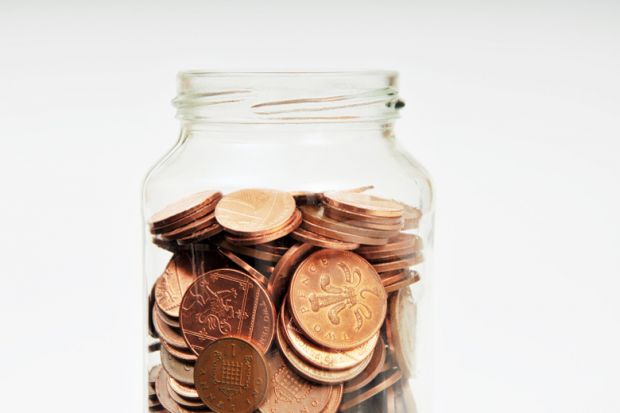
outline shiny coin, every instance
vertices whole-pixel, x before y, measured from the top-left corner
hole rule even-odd
[[[183,337],[178,330],[170,326],[162,321],[159,315],[155,309],[152,311],[154,326],[156,331],[162,340],[175,347],[179,349],[187,349],[188,347]]]
[[[189,362],[178,359],[168,352],[165,347],[161,347],[160,354],[163,367],[169,375],[179,382],[191,385],[193,384],[194,363]]]
[[[261,351],[248,341],[232,337],[218,339],[208,344],[197,360],[194,377],[195,386],[200,398],[209,408],[218,413],[248,413],[252,412],[261,405],[267,393],[269,385],[269,372],[266,360]]]
[[[214,219],[213,212],[215,208],[216,203],[214,202],[202,208],[191,214],[187,215],[180,219],[168,225],[159,227],[153,227],[151,226],[150,230],[151,234],[160,234],[169,233],[174,231],[180,228],[187,226],[208,216],[212,219]]]
[[[162,340],[161,344],[166,350],[169,353],[176,358],[185,361],[189,362],[193,362],[198,358],[195,354],[188,349],[186,350],[182,350],[174,347]]]
[[[193,409],[201,408],[205,409],[206,407],[203,402],[199,398],[198,400],[185,398],[180,395],[173,390],[169,380],[167,384],[168,386],[168,392],[170,396],[175,402],[181,406],[188,407],[186,408]]]
[[[274,190],[252,189],[245,189],[224,196],[219,202],[215,210],[216,219],[228,232],[241,236],[256,236],[274,231],[286,224],[296,210],[295,199],[288,193]]]
[[[196,272],[201,270],[201,266],[190,254],[180,253],[173,256],[168,263],[164,272],[158,279],[155,285],[155,297],[158,307],[167,315],[174,318],[178,318],[180,305],[184,293],[200,274]]]
[[[198,400],[199,396],[196,390],[193,386],[183,384],[170,377],[168,383],[171,389],[178,394],[187,399],[191,399]]]
[[[327,405],[321,413],[336,413],[338,410],[344,394],[342,385],[336,385],[333,390],[329,401]]]
[[[310,244],[298,244],[291,247],[281,258],[276,265],[268,281],[267,291],[270,293],[275,305],[279,306],[282,298],[285,293],[294,270],[297,266],[312,250],[314,246]]]
[[[377,246],[361,246],[356,252],[362,255],[377,253],[387,253],[404,250],[418,251],[421,250],[423,245],[422,240],[418,235],[405,233],[400,233],[394,237],[389,239],[385,245]]]
[[[203,229],[200,229],[184,237],[177,239],[177,243],[181,245],[186,245],[196,243],[210,238],[222,232],[223,228],[219,224],[215,223]]]
[[[398,218],[402,216],[404,212],[404,207],[399,202],[362,193],[348,192],[340,191],[342,192],[326,192],[323,197],[324,202],[337,208],[361,214],[366,214],[372,216]]]
[[[221,240],[219,243],[220,248],[231,251],[235,253],[261,260],[269,262],[278,262],[282,255],[252,247],[242,246],[230,243],[225,240]]]
[[[370,361],[366,369],[354,378],[344,384],[344,393],[351,393],[361,389],[374,380],[383,370],[383,368],[386,363],[386,356],[387,352],[385,343],[381,337],[376,344]]]
[[[405,277],[396,281],[392,281],[388,279],[383,278],[385,289],[388,294],[407,287],[416,283],[421,279],[419,275],[416,271],[407,271]]]
[[[220,199],[222,195],[219,191],[204,191],[186,197],[174,203],[167,206],[152,216],[150,220],[151,227],[158,228],[163,227],[194,213],[202,208],[204,208]]]
[[[241,245],[250,245],[261,244],[277,240],[289,234],[299,227],[302,221],[302,216],[299,210],[295,209],[291,219],[281,227],[275,231],[255,236],[245,236],[241,237],[237,236],[227,236],[226,240],[234,244]]]
[[[265,353],[268,349],[273,339],[275,327],[275,309],[270,297],[265,288],[257,281],[241,271],[230,269],[216,269],[201,276],[189,287],[182,300],[180,315],[181,328],[185,339],[195,354],[200,355],[204,348],[212,341],[222,337],[232,335],[250,340]]]
[[[417,317],[417,307],[410,289],[406,288],[398,291],[391,296],[389,302],[390,311],[391,331],[393,343],[393,354],[405,378],[409,378],[414,369],[415,351],[415,340]]]
[[[345,242],[322,236],[306,230],[302,228],[297,228],[292,234],[291,232],[291,237],[298,241],[310,244],[318,247],[332,249],[348,250],[352,250],[358,248],[359,244],[354,243],[350,242]]]
[[[324,211],[325,215],[333,219],[341,221],[351,225],[366,228],[390,231],[397,231],[403,227],[404,221],[401,217],[397,218],[393,218],[377,217],[353,212],[340,209],[324,203]]]
[[[220,253],[221,253],[242,269],[262,285],[266,287],[268,282],[267,278],[253,267],[236,255],[230,251],[225,250],[220,248]]]
[[[387,243],[387,237],[383,238],[376,238],[363,236],[347,233],[316,225],[308,221],[303,221],[301,226],[308,231],[327,237],[345,242],[356,243],[366,245],[383,245]]]
[[[378,263],[374,263],[372,264],[376,271],[380,273],[408,268],[409,267],[423,262],[423,257],[421,251],[410,256],[400,259],[393,261]]]
[[[326,347],[336,349],[349,349],[359,346],[372,338],[382,326],[387,309],[387,296],[379,276],[369,263],[358,255],[348,251],[330,250],[321,250],[311,254],[298,267],[291,281],[289,296],[290,308],[296,323],[311,340]]]
[[[300,356],[306,361],[317,367],[332,370],[343,370],[352,368],[365,360],[374,350],[380,335],[378,331],[371,339],[359,346],[349,350],[334,350],[316,345],[305,338],[300,330],[293,321],[288,311],[287,305],[285,305],[280,314],[279,322],[289,344],[295,351]]]
[[[335,388],[340,386],[327,386],[310,382],[300,376],[294,371],[290,369],[284,361],[279,351],[272,351],[268,356],[269,374],[271,385],[267,396],[263,404],[259,407],[259,411],[263,413],[289,413],[293,412],[297,413],[301,412],[308,413],[321,413],[327,407]]]
[[[387,231],[365,228],[357,227],[329,217],[324,214],[324,208],[321,206],[301,206],[300,210],[303,216],[303,219],[313,224],[336,231],[338,231],[342,233],[356,235],[361,237],[382,238],[388,238],[396,236],[399,233],[399,229],[391,231]]]
[[[306,379],[319,383],[328,384],[336,384],[344,382],[351,379],[361,373],[366,367],[371,359],[371,355],[361,363],[350,369],[344,370],[328,370],[317,367],[304,361],[290,346],[286,340],[281,328],[277,328],[276,335],[278,345],[283,355],[296,372]]]
[[[172,327],[177,329],[181,327],[179,323],[178,318],[173,318],[164,313],[158,305],[155,305],[155,310],[158,314],[161,320],[165,323]]]
[[[361,393],[342,402],[340,407],[340,411],[346,411],[371,398],[397,383],[401,379],[402,375],[401,371],[396,370],[384,379],[372,387],[365,390]]]

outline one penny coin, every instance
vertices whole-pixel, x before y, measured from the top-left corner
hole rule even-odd
[[[291,281],[289,296],[290,308],[296,323],[311,340],[326,347],[334,349],[349,349],[359,346],[372,338],[379,330],[384,321],[387,310],[387,296],[378,274],[368,262],[358,255],[348,251],[330,250],[321,250],[313,253],[300,264]]]
[[[285,363],[279,351],[272,351],[268,356],[269,374],[271,387],[265,400],[259,408],[260,413],[287,413],[294,412],[317,413],[323,412],[330,400],[335,387],[313,383],[301,377]]]
[[[275,309],[270,297],[265,288],[257,281],[243,272],[237,270],[224,268],[210,271],[197,279],[188,289],[183,298],[180,313],[180,323],[183,336],[188,344],[195,354],[199,355],[210,342],[219,338],[232,335],[252,341],[256,346],[264,352],[268,350],[273,338],[275,327]]]
[[[244,189],[224,196],[219,202],[215,210],[216,219],[228,232],[241,236],[255,236],[274,231],[284,225],[291,217],[296,209],[295,200],[289,193],[280,191],[261,189]]]
[[[248,413],[252,412],[261,405],[267,393],[269,385],[269,372],[266,360],[261,350],[257,349],[251,342],[235,337],[224,337],[216,340],[207,345],[197,360],[194,375],[194,381],[198,394],[207,407],[218,413]]]

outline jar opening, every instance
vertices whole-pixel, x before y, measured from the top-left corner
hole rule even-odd
[[[402,106],[397,89],[398,73],[393,71],[325,72],[220,72],[193,70],[180,72],[178,76],[178,93],[173,102],[177,109],[177,117],[187,123],[310,123],[333,122],[388,122],[398,117],[398,108]]]

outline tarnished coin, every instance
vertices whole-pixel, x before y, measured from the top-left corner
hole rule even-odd
[[[330,386],[313,383],[301,377],[287,366],[278,350],[271,352],[268,356],[269,374],[271,387],[265,400],[259,408],[260,413],[322,413],[330,401],[332,393],[337,386]]]
[[[234,244],[241,245],[253,245],[267,243],[281,238],[289,234],[299,227],[302,222],[302,215],[299,210],[295,209],[290,220],[276,230],[274,231],[254,236],[232,236],[230,235],[226,236],[226,240]]]
[[[194,363],[178,359],[170,354],[164,346],[160,350],[161,361],[164,369],[169,375],[179,382],[191,385],[193,384]]]
[[[383,368],[386,363],[386,356],[387,352],[385,343],[381,337],[380,337],[376,344],[370,361],[366,369],[354,378],[344,384],[344,393],[352,393],[364,387],[376,378],[383,370]]]
[[[302,228],[297,228],[290,236],[294,239],[301,242],[306,243],[323,248],[345,250],[353,250],[359,247],[361,245],[350,242],[345,242],[323,236],[306,230]]]
[[[398,218],[402,216],[404,212],[404,208],[402,204],[396,201],[362,193],[339,191],[341,192],[330,192],[324,193],[323,198],[324,202],[338,208],[372,216],[387,217],[394,217]]]
[[[280,313],[279,322],[289,344],[296,352],[300,356],[306,361],[320,368],[331,370],[343,370],[352,368],[366,359],[373,352],[380,334],[378,331],[371,339],[357,347],[349,350],[334,350],[317,345],[306,339],[290,317],[286,303]]]
[[[201,399],[209,408],[218,413],[250,413],[260,406],[265,398],[269,387],[269,373],[267,363],[261,351],[248,341],[234,337],[227,337],[218,339],[210,343],[199,356],[196,364],[194,376],[195,387]]]
[[[275,309],[269,295],[263,286],[257,281],[241,271],[230,269],[217,269],[200,276],[189,288],[182,299],[180,315],[180,323],[184,338],[192,350],[199,355],[210,342],[219,338],[232,335],[247,339],[252,342],[264,352],[268,350],[273,338],[275,327]]]
[[[245,189],[224,196],[219,202],[215,210],[216,219],[228,232],[241,236],[255,236],[275,231],[289,221],[296,209],[295,200],[289,193],[280,191],[261,189]]]
[[[268,281],[268,292],[270,293],[275,305],[279,306],[282,298],[285,293],[294,270],[296,267],[307,255],[315,247],[310,244],[298,244],[291,247],[281,258],[276,265]]]
[[[336,349],[352,349],[370,340],[379,330],[384,321],[387,309],[387,296],[378,274],[368,262],[358,255],[348,251],[330,250],[321,250],[311,254],[298,267],[291,281],[289,296],[290,308],[296,323],[311,340],[326,347]]]
[[[220,248],[220,253],[221,253],[242,269],[262,285],[266,287],[268,280],[265,276],[253,267],[242,259],[230,251],[225,250]]]
[[[222,194],[218,191],[205,191],[193,194],[167,206],[152,216],[149,222],[153,228],[160,228],[171,224],[174,222],[194,213],[202,208],[214,203],[221,198]]]
[[[399,229],[388,231],[358,227],[356,226],[350,225],[340,220],[333,219],[325,215],[323,206],[318,206],[306,205],[299,208],[303,215],[303,219],[315,225],[343,233],[355,235],[362,237],[381,238],[390,238],[395,236],[399,233]]]
[[[277,342],[282,354],[286,359],[294,370],[303,377],[314,382],[326,384],[338,384],[351,379],[361,373],[367,366],[371,359],[371,355],[365,360],[351,369],[343,370],[328,370],[320,368],[308,363],[304,360],[290,347],[281,328],[276,328],[276,334]]]
[[[389,300],[391,328],[394,350],[393,349],[394,356],[405,378],[409,378],[414,369],[415,351],[415,339],[417,319],[417,307],[410,289],[404,288],[391,295]]]
[[[395,371],[373,386],[365,390],[361,393],[355,396],[343,401],[340,406],[340,411],[344,411],[348,410],[365,401],[371,398],[394,385],[402,378],[402,374],[399,370],[395,370]]]

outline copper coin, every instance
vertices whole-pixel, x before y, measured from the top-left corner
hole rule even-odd
[[[191,409],[198,408],[207,408],[202,401],[198,399],[198,400],[193,399],[185,398],[175,392],[170,384],[170,379],[167,384],[168,388],[168,392],[170,396],[176,403],[180,405]]]
[[[376,271],[380,273],[402,269],[404,269],[417,264],[423,262],[423,257],[421,252],[419,252],[407,257],[398,260],[382,263],[374,263],[372,264]]]
[[[169,385],[172,390],[183,397],[187,399],[191,399],[198,400],[199,396],[195,388],[192,386],[181,383],[177,381],[171,377],[169,377]]]
[[[220,253],[221,253],[246,272],[253,278],[257,281],[262,285],[266,287],[268,280],[265,276],[239,257],[230,251],[225,250],[220,248]]]
[[[226,261],[217,251],[189,251],[175,254],[169,262],[163,274],[157,281],[155,287],[155,296],[157,303],[161,310],[169,316],[175,318],[179,318],[179,310],[181,301],[184,294],[192,283],[201,275],[209,270],[223,266]]]
[[[349,242],[345,242],[322,236],[306,230],[302,228],[298,228],[293,232],[291,233],[291,237],[298,241],[310,244],[318,247],[332,249],[348,250],[352,250],[358,248],[359,244]]]
[[[162,340],[161,344],[166,350],[169,353],[176,358],[184,361],[191,362],[195,362],[197,356],[193,352],[189,351],[189,349],[185,351],[174,347]]]
[[[161,362],[163,367],[169,375],[179,382],[191,385],[193,384],[194,363],[178,359],[168,352],[165,347],[162,347],[160,351]]]
[[[339,407],[343,397],[343,385],[341,384],[335,386],[327,405],[321,413],[336,413],[339,409]]]
[[[387,243],[387,238],[376,238],[356,235],[347,233],[316,225],[308,221],[302,221],[302,228],[314,233],[331,238],[346,242],[356,243],[366,245],[383,245]]]
[[[254,247],[250,247],[233,244],[225,240],[219,242],[220,248],[234,252],[245,256],[250,257],[261,260],[271,262],[278,262],[282,255],[273,253],[269,251],[265,251]]]
[[[330,400],[335,386],[327,386],[310,382],[301,377],[287,366],[282,357],[279,351],[273,351],[268,356],[269,373],[270,381],[272,385],[263,404],[259,407],[259,411],[263,413],[322,413]]]
[[[404,212],[404,207],[399,202],[362,193],[339,191],[341,192],[328,192],[323,194],[323,201],[337,208],[367,215],[383,217],[393,217],[398,218],[402,216]]]
[[[353,407],[371,398],[397,383],[402,377],[402,373],[398,370],[396,370],[384,379],[377,384],[357,395],[349,399],[342,402],[340,406],[340,411],[348,410]]]
[[[398,291],[391,296],[389,301],[390,313],[391,331],[393,343],[393,354],[405,378],[409,378],[414,369],[415,351],[415,339],[417,319],[417,307],[410,289],[406,288]]]
[[[206,216],[211,215],[215,208],[217,202],[213,202],[208,204],[192,213],[185,216],[167,225],[154,227],[155,226],[150,226],[150,234],[159,234],[171,232],[177,229],[185,226],[201,219]]]
[[[420,209],[406,204],[402,203],[404,210],[403,216],[404,220],[404,224],[403,229],[413,229],[418,228],[420,220],[422,216],[422,213]]]
[[[344,370],[328,370],[320,368],[306,362],[295,353],[286,340],[283,332],[281,328],[276,328],[276,334],[277,342],[282,354],[299,375],[307,379],[318,383],[329,384],[338,384],[351,379],[361,373],[366,367],[371,359],[371,355],[361,363],[350,369]]]
[[[216,223],[212,225],[194,232],[189,235],[182,238],[178,238],[177,241],[180,245],[185,245],[199,242],[205,240],[214,236],[222,232],[223,228],[218,224]]]
[[[168,386],[168,380],[169,374],[163,369],[161,369],[155,384],[156,391],[158,399],[161,404],[168,412],[173,413],[181,413],[177,403],[171,398],[169,393]]]
[[[370,361],[366,369],[357,376],[344,384],[344,393],[352,393],[364,387],[372,381],[382,372],[386,362],[386,356],[387,352],[385,343],[381,337],[376,344]]]
[[[363,254],[386,253],[403,250],[410,250],[417,251],[422,249],[423,245],[423,241],[418,235],[405,233],[400,233],[394,237],[389,239],[387,244],[379,246],[361,246],[356,252]]]
[[[156,331],[162,340],[166,342],[172,346],[181,349],[187,349],[188,346],[180,332],[176,329],[163,322],[159,316],[159,315],[155,309],[153,311],[153,316],[154,326]]]
[[[267,289],[276,305],[279,306],[282,298],[287,288],[294,269],[307,255],[315,247],[310,244],[298,244],[291,247],[281,258],[276,265],[268,281],[268,285]]]
[[[381,327],[387,310],[387,296],[378,274],[368,262],[358,255],[348,251],[330,250],[321,250],[313,253],[300,264],[292,278],[289,296],[290,308],[297,324],[311,340],[323,346],[335,349],[348,349],[356,347],[370,340]]]
[[[216,219],[228,232],[241,236],[252,236],[272,232],[276,230],[288,222],[296,209],[295,200],[289,193],[279,191],[262,189],[245,189],[224,196],[219,202],[215,210]]]
[[[216,201],[221,198],[222,194],[217,191],[205,191],[193,194],[167,206],[152,216],[149,223],[155,228],[156,228],[168,225],[193,213]]]
[[[273,338],[275,327],[275,309],[268,293],[257,281],[241,271],[230,269],[219,269],[208,272],[197,279],[189,288],[183,298],[181,306],[180,318],[181,328],[184,336],[191,349],[198,355],[212,341],[225,336],[233,335],[247,339],[253,342],[264,352],[268,350]]]
[[[420,275],[415,271],[410,271],[405,278],[398,281],[387,284],[385,284],[385,289],[388,294],[398,290],[404,289],[405,288],[420,281]]]
[[[282,331],[290,346],[294,349],[296,353],[306,361],[320,368],[331,370],[344,370],[352,368],[365,360],[373,351],[381,333],[377,332],[371,339],[357,347],[350,350],[334,350],[316,345],[305,338],[293,321],[288,311],[288,306],[284,305],[278,320],[281,324]]]
[[[303,219],[318,226],[349,234],[357,235],[362,237],[381,238],[388,238],[393,237],[399,233],[399,229],[391,231],[387,231],[365,228],[357,227],[346,223],[342,221],[333,219],[325,215],[323,206],[314,206],[308,205],[299,207],[303,215]]]
[[[287,222],[284,226],[280,227],[275,231],[255,236],[242,236],[244,237],[227,236],[225,240],[238,245],[252,245],[270,242],[281,238],[289,234],[299,227],[302,221],[302,216],[299,210],[295,209],[292,216],[291,220]]]
[[[341,221],[353,226],[388,231],[397,231],[403,229],[404,221],[402,218],[381,218],[369,216],[361,214],[357,214],[339,209],[325,204],[324,207],[324,215],[335,220]]]
[[[288,250],[293,244],[286,239],[288,238],[283,238],[272,242],[259,244],[252,247],[254,248],[263,251],[269,252],[273,254],[278,254],[276,255],[281,256],[288,251]]]
[[[148,396],[150,400],[153,400],[158,402],[156,393],[155,388],[155,383],[162,367],[158,364],[150,369],[148,375]]]
[[[171,327],[178,329],[180,326],[178,319],[179,318],[173,318],[164,313],[158,305],[155,305],[155,310],[158,314],[160,318],[163,322]]]
[[[209,408],[218,413],[251,413],[264,401],[269,385],[269,373],[267,363],[261,351],[248,341],[234,337],[227,337],[218,339],[210,343],[200,355],[196,364],[194,380],[197,391],[201,399]]]

